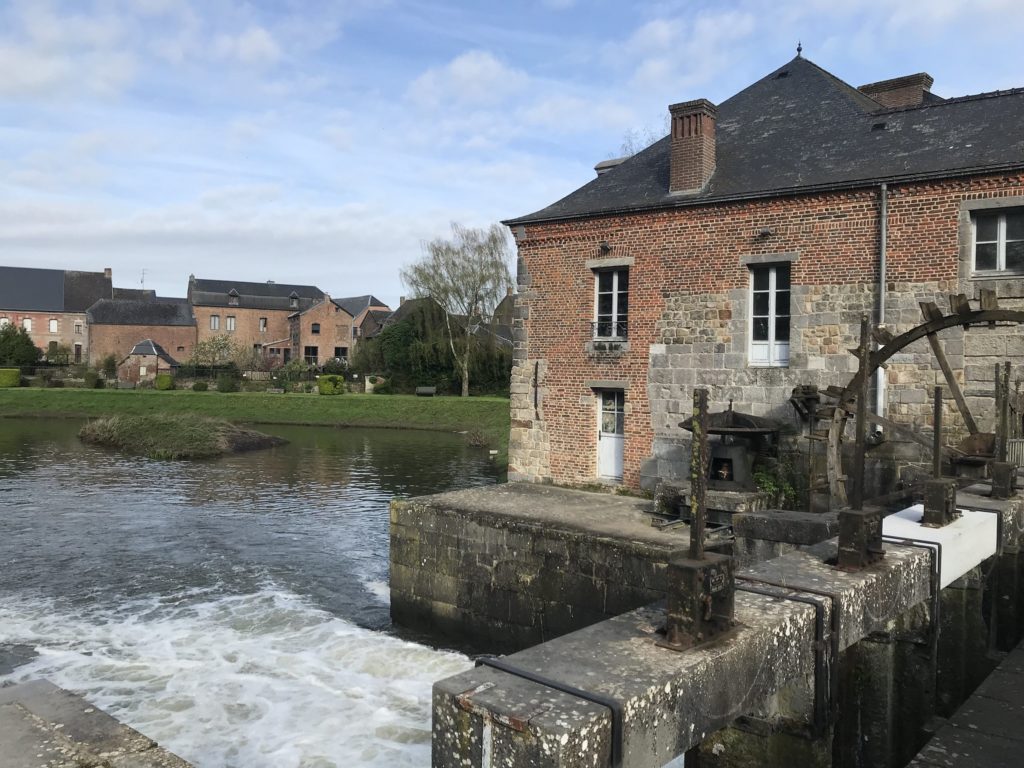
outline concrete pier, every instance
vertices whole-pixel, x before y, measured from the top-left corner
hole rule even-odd
[[[153,741],[93,706],[80,697],[43,680],[0,688],[0,764],[5,768],[191,768],[188,763],[160,747]]]
[[[434,684],[434,763],[436,767],[621,765],[625,768],[655,768],[692,749],[699,749],[702,768],[822,766],[832,768],[897,768],[906,764],[929,736],[935,714],[951,713],[992,668],[992,647],[1021,641],[1019,553],[1024,525],[1024,502],[1020,498],[997,500],[962,490],[957,501],[964,515],[947,529],[923,528],[914,509],[886,524],[885,558],[854,574],[835,569],[836,540],[810,544],[815,535],[831,533],[833,522],[801,514],[762,512],[738,523],[745,553],[781,553],[737,572],[736,629],[713,643],[678,653],[655,643],[665,619],[664,605],[652,604],[501,659],[502,670],[483,666]]]

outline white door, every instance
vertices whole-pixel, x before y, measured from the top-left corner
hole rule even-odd
[[[600,407],[598,445],[598,475],[603,478],[621,480],[623,475],[624,419],[624,392],[620,390],[603,390],[598,393]]]

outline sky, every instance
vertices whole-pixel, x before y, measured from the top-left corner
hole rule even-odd
[[[116,286],[154,288],[160,295],[185,296],[188,277],[314,284],[336,297],[371,293],[395,307],[404,292],[398,270],[422,256],[424,241],[448,235],[451,222],[480,227],[543,208],[593,178],[595,163],[616,156],[630,133],[665,135],[667,104],[701,97],[719,103],[793,58],[798,40],[806,57],[854,86],[926,70],[942,97],[1024,86],[1024,4],[1017,0],[858,2],[851,0],[741,0],[701,1],[543,0],[463,2],[328,0],[0,0],[0,264],[98,271],[111,266]]]

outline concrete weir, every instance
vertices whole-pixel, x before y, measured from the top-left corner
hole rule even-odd
[[[833,566],[839,548],[835,539],[808,545],[809,528],[827,534],[835,528],[816,515],[763,512],[756,515],[785,517],[787,522],[749,520],[736,526],[738,550],[782,552],[776,558],[748,565],[736,573],[735,627],[717,640],[680,652],[658,645],[666,613],[663,602],[647,605],[434,683],[433,765],[438,768],[506,766],[655,768],[684,753],[700,756],[700,766],[903,766],[914,756],[926,740],[935,715],[949,715],[994,667],[994,650],[1014,648],[1021,634],[1018,554],[1024,522],[1021,499],[993,500],[973,489],[959,492],[958,507],[970,511],[945,530],[923,528],[913,508],[885,525],[885,557],[860,571],[847,573]],[[768,547],[743,545],[741,532],[771,532]]]
[[[0,765],[7,768],[190,768],[190,764],[160,747],[155,742],[91,705],[80,697],[43,680],[38,680],[0,688]]]

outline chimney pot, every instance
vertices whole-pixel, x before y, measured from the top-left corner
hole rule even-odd
[[[109,267],[105,268],[104,269],[104,274],[105,278],[110,279],[112,278],[112,269]]]
[[[915,106],[920,105],[924,100],[925,94],[929,92],[935,80],[929,75],[923,72],[863,85],[857,89],[887,108],[895,108]]]
[[[680,194],[696,193],[702,190],[712,178],[716,164],[716,146],[715,133],[717,117],[717,107],[705,98],[670,105],[671,128],[670,175],[670,192]]]

